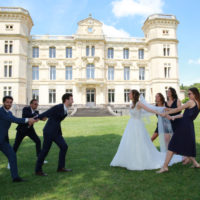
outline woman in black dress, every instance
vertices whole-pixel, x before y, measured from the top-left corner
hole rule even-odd
[[[168,109],[166,110],[170,110],[172,107],[172,109],[181,107],[181,101],[179,100],[175,89],[171,87],[170,86],[167,92],[167,99],[166,106]],[[177,120],[171,121],[173,131],[175,131],[176,127],[177,123],[178,125],[179,119],[175,119]],[[182,112],[178,112],[176,113],[170,114],[170,116],[174,116],[179,114]]]
[[[198,116],[200,107],[200,96],[199,92],[197,88],[190,88],[188,92],[189,99],[190,100],[179,108],[173,109],[172,109],[163,114],[159,114],[163,117],[167,117],[169,119],[174,120],[180,118],[179,122],[176,126],[176,128],[173,135],[168,147],[168,150],[165,161],[163,167],[156,173],[162,173],[168,171],[168,165],[170,161],[175,153],[181,155],[188,157],[192,162],[194,168],[200,168],[200,164],[195,160],[196,154],[195,134],[193,121],[194,121],[197,116]],[[183,110],[185,109],[184,114],[180,114],[175,116],[169,116],[169,114],[171,114],[179,112]]]

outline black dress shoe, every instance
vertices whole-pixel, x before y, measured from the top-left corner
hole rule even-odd
[[[13,182],[24,182],[25,180],[19,177],[15,178],[14,177]]]
[[[72,172],[72,169],[61,168],[56,171],[58,172]]]
[[[42,171],[37,172],[35,174],[39,176],[47,176],[47,174]]]

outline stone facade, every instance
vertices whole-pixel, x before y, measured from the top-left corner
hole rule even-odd
[[[124,106],[129,104],[128,93],[130,89],[136,89],[145,94],[146,101],[154,102],[156,92],[165,94],[168,87],[174,87],[180,96],[178,66],[178,57],[177,46],[178,42],[176,32],[178,22],[175,16],[171,15],[157,14],[149,16],[144,23],[142,28],[145,38],[114,38],[104,35],[101,22],[95,19],[90,16],[82,21],[78,22],[78,28],[76,33],[70,36],[34,35],[30,35],[33,22],[27,10],[22,8],[0,7],[0,99],[7,94],[11,94],[14,98],[15,104],[20,105],[26,104],[34,97],[39,98],[40,105],[45,106],[53,105],[61,102],[62,95],[66,92],[72,92],[74,97],[74,105],[78,107],[92,106],[103,107],[109,105],[116,107]]]

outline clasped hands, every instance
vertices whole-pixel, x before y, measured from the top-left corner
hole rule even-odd
[[[174,122],[175,118],[176,117],[168,115],[166,112],[163,113],[159,113],[160,116],[163,117],[167,118],[169,120],[173,120]],[[164,111],[168,111],[171,110],[169,108],[165,108]]]
[[[32,126],[34,123],[39,121],[39,118],[28,118],[28,122],[29,126]],[[47,118],[43,118],[40,120],[45,121],[46,121]]]

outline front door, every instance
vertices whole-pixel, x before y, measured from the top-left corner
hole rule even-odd
[[[86,100],[87,106],[95,106],[95,89],[86,89]]]

